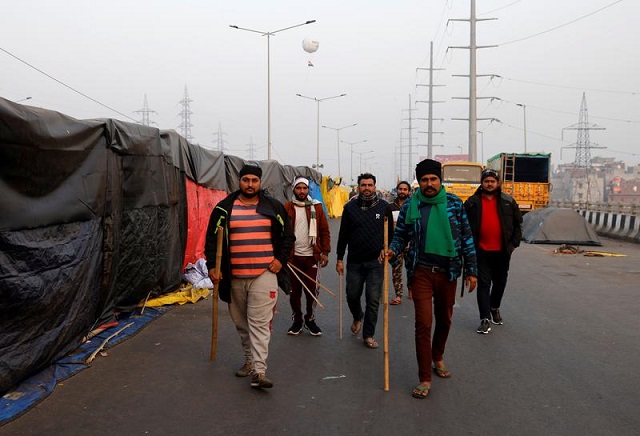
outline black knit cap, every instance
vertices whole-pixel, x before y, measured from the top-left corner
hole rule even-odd
[[[259,166],[247,164],[245,164],[242,168],[239,173],[239,177],[241,178],[246,175],[251,174],[249,175],[254,175],[261,179],[262,175],[262,170]]]
[[[416,180],[420,180],[424,175],[428,174],[432,174],[437,176],[442,181],[442,166],[440,162],[435,160],[429,159],[424,159],[423,161],[419,162],[416,166],[415,170],[416,174]]]
[[[496,180],[500,180],[498,172],[496,170],[489,168],[484,170],[483,171],[481,174],[481,182],[487,177],[492,177],[496,179]]]

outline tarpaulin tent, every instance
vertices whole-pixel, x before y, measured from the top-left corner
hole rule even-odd
[[[566,208],[548,207],[535,210],[524,215],[523,222],[523,240],[529,243],[561,244],[582,245],[597,246],[602,245],[600,242],[596,232],[583,216],[571,209]]]

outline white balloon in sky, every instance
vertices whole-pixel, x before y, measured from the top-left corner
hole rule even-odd
[[[305,51],[309,53],[313,53],[318,50],[319,46],[319,41],[311,39],[312,38],[305,38],[302,43],[302,46]]]

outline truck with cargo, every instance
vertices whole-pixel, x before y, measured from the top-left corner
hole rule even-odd
[[[497,171],[500,177],[503,191],[515,199],[523,213],[548,206],[549,201],[549,194],[551,189],[550,180],[550,169],[551,153],[500,153],[487,160],[487,168],[491,168]]]

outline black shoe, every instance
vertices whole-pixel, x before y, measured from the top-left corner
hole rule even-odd
[[[322,335],[322,331],[317,325],[314,320],[308,320],[310,321],[305,321],[305,327],[309,332],[311,335],[316,336],[320,336]]]
[[[489,320],[485,318],[481,320],[481,323],[477,330],[477,333],[482,334],[488,334],[491,330],[491,328]]]
[[[287,333],[290,335],[297,335],[302,331],[303,327],[303,322],[301,321],[294,321],[292,325],[289,329]]]
[[[252,388],[272,388],[273,386],[273,382],[269,379],[267,378],[265,374],[257,373],[253,373],[251,382],[250,384]]]
[[[495,308],[497,309],[491,309],[491,322],[494,324],[499,325],[503,325],[504,323],[502,317],[501,317],[499,309]]]

